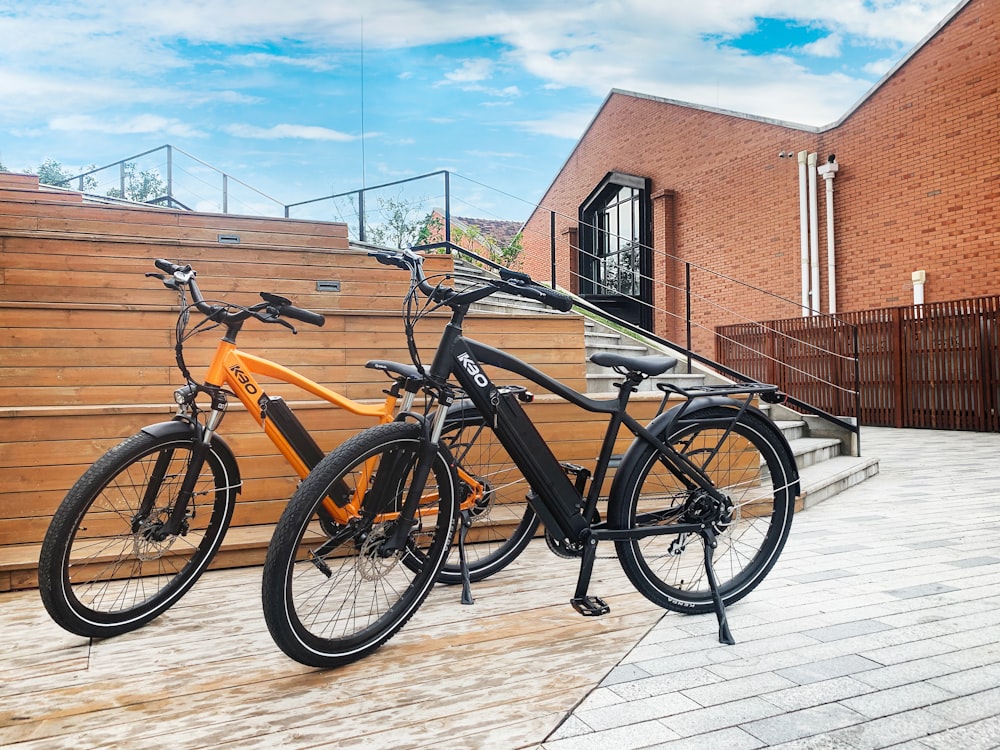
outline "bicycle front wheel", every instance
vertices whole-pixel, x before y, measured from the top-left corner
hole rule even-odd
[[[447,455],[438,452],[412,524],[400,549],[386,549],[399,523],[399,512],[408,492],[422,443],[420,425],[397,422],[373,427],[351,438],[323,459],[302,483],[279,520],[264,564],[262,588],[264,616],[274,641],[290,657],[308,666],[333,667],[356,661],[384,644],[411,618],[426,597],[447,554],[456,514],[456,486]],[[358,515],[345,524],[334,523],[324,507],[327,497],[344,497],[345,488],[349,496],[360,501]]]
[[[793,516],[797,473],[783,438],[771,421],[747,411],[734,423],[735,410],[722,407],[708,407],[672,429],[662,438],[701,470],[726,499],[724,507],[716,508],[705,491],[685,487],[664,463],[655,447],[649,446],[628,468],[620,490],[609,504],[609,520],[614,528],[626,529],[647,526],[700,522],[710,518],[717,544],[712,559],[723,601],[728,605],[744,597],[763,580],[776,561],[788,535]],[[705,569],[704,544],[702,534],[668,534],[615,542],[622,568],[638,591],[655,603],[670,610],[687,613],[704,613],[715,608]]]
[[[531,488],[492,430],[488,428],[477,410],[466,410],[449,416],[442,434],[442,442],[448,446],[457,466],[460,485],[465,491],[461,509],[465,512],[470,523],[466,539],[466,558],[471,582],[481,581],[508,566],[527,546],[538,528],[539,518],[526,500]],[[457,530],[449,555],[438,576],[439,581],[448,584],[462,583]]]
[[[214,445],[209,448],[179,533],[160,539],[157,531],[170,515],[192,457],[193,439],[179,436],[155,436],[142,431],[119,444],[95,462],[73,486],[54,515],[43,542],[39,562],[39,589],[44,605],[54,621],[68,631],[86,637],[108,637],[135,630],[164,612],[188,591],[215,556],[232,516],[238,485],[235,470]]]

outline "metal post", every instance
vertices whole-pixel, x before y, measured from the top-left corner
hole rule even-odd
[[[686,334],[687,364],[688,372],[691,373],[692,363],[691,351],[692,345],[692,327],[691,320],[692,316],[691,295],[691,267],[690,262],[685,262],[685,281],[686,303]]]
[[[448,253],[451,253],[451,222],[450,199],[450,172],[446,171],[444,173],[445,203],[445,235],[444,239]]]
[[[172,146],[168,145],[166,146],[167,154],[167,187],[168,205],[173,206],[173,199],[174,193],[173,193],[172,170]]]
[[[557,286],[556,281],[556,266],[557,262],[556,251],[556,215],[554,210],[550,212],[550,238],[551,282],[551,286],[554,290]]]
[[[855,420],[856,434],[855,443],[857,450],[857,455],[861,456],[860,433],[861,422],[860,363],[859,327],[854,324],[853,331],[855,383]]]
[[[223,214],[228,214],[228,175],[225,173],[223,173],[222,178],[222,189],[223,193],[222,210]]]
[[[364,194],[364,190],[359,190],[358,195],[359,230],[359,242],[365,242],[365,217]]]
[[[126,177],[125,162],[119,162],[120,170],[120,198],[125,200],[126,196],[125,190],[126,186]]]

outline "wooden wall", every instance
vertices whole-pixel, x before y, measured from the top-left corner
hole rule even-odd
[[[399,310],[409,281],[404,271],[379,265],[362,251],[350,249],[344,224],[212,215],[84,203],[76,193],[42,191],[31,177],[0,174],[0,587],[0,591],[34,585],[38,548],[52,514],[71,485],[99,455],[146,424],[172,417],[172,392],[182,381],[173,360],[173,331],[178,309],[176,294],[144,275],[158,256],[194,265],[205,296],[252,304],[261,290],[278,293],[328,316],[322,329],[299,324],[297,337],[282,327],[248,323],[239,340],[241,348],[277,361],[355,399],[380,399],[387,380],[362,365],[372,357],[408,361]],[[221,429],[240,461],[245,483],[220,565],[260,563],[269,530],[297,483],[290,469],[237,402]],[[469,335],[511,351],[574,388],[585,388],[582,318],[541,314],[530,316],[474,315],[465,324]],[[542,396],[531,406],[560,458],[588,463],[596,456],[600,421],[558,400]],[[286,397],[326,451],[371,422],[276,386],[268,391]],[[221,331],[196,336],[184,349],[194,374],[207,363]],[[428,356],[445,318],[439,315],[424,322],[420,341]],[[451,270],[450,256],[431,256],[427,262],[428,274]],[[317,292],[317,280],[340,281],[340,293]]]

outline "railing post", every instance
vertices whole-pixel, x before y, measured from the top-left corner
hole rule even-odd
[[[691,284],[691,266],[690,262],[685,261],[685,290],[686,300],[685,304],[686,308],[685,318],[686,322],[686,339],[687,361],[687,369],[690,374],[692,365],[691,349],[692,351],[692,319]]]
[[[445,200],[445,217],[444,240],[446,249],[449,254],[451,253],[451,222],[450,199],[450,172],[444,171]]]
[[[126,197],[125,191],[126,181],[126,177],[125,162],[123,161],[119,163],[120,171],[120,198],[124,200]]]
[[[550,213],[550,252],[551,274],[551,286],[554,290],[557,286],[556,281],[556,268],[557,264],[556,249],[556,214],[553,209]]]
[[[223,191],[222,210],[223,214],[228,214],[228,175],[225,173],[223,173],[222,178],[222,193]]]
[[[854,358],[855,388],[854,386],[855,398],[855,420],[856,434],[855,441],[858,455],[861,455],[860,437],[861,415],[861,398],[860,389],[861,385],[860,364],[859,325],[852,325],[853,335]]]
[[[364,189],[358,191],[359,226],[359,242],[366,242],[365,223]]]
[[[172,208],[174,198],[172,176],[172,146],[168,145],[166,146],[167,154],[167,194],[169,198],[169,204]]]

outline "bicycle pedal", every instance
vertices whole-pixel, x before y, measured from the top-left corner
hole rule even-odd
[[[570,603],[577,612],[584,616],[590,617],[595,616],[600,616],[610,612],[610,607],[601,598],[592,596],[585,596],[571,599]]]

